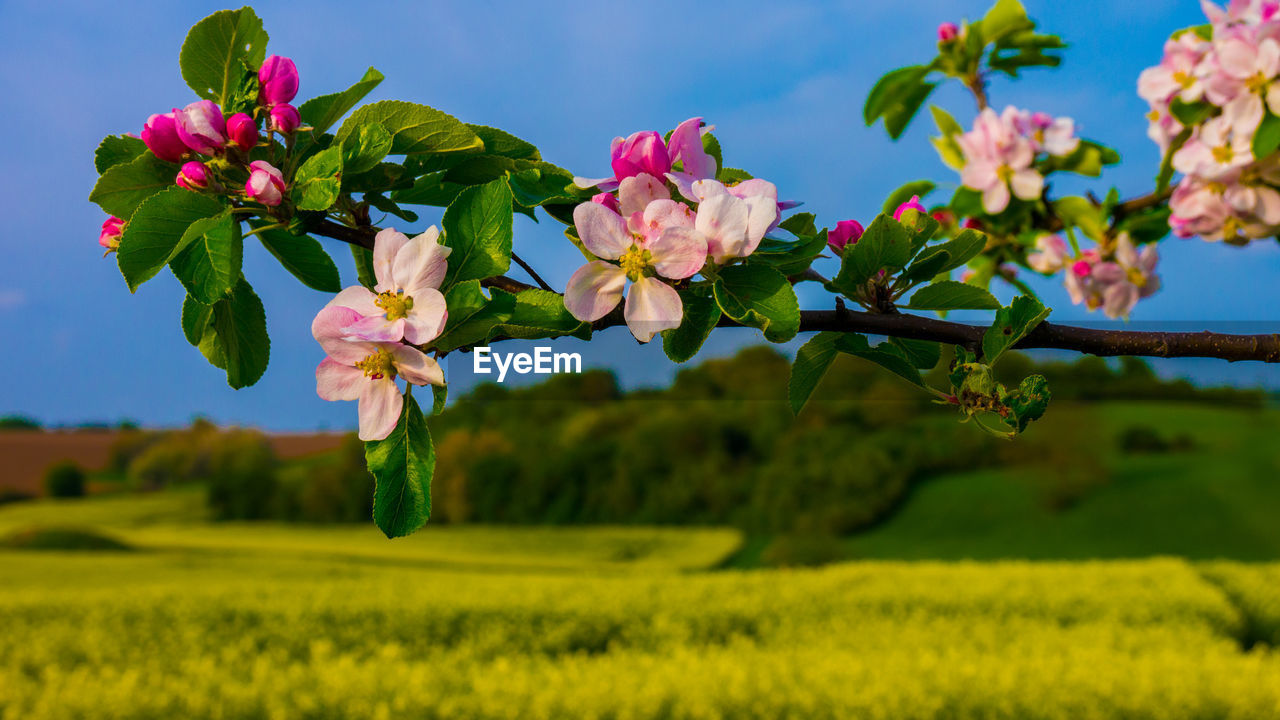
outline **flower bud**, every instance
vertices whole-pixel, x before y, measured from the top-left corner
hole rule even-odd
[[[301,123],[299,111],[289,103],[276,104],[270,109],[268,125],[272,130],[285,134],[290,134],[296,130]]]
[[[611,164],[616,179],[620,180],[643,173],[662,179],[670,169],[670,161],[667,149],[661,135],[654,131],[636,132],[623,141],[615,141],[611,154]]]
[[[894,212],[893,219],[908,225],[913,225],[918,217],[918,214],[923,214],[927,212],[923,205],[919,201],[920,199],[918,195],[913,195],[910,200],[899,205]]]
[[[169,162],[178,162],[184,154],[188,152],[188,148],[179,136],[174,113],[170,112],[165,114],[153,114],[147,120],[141,133],[142,140],[157,158]]]
[[[842,254],[847,246],[857,243],[864,231],[863,226],[855,220],[838,221],[835,228],[828,233],[828,246],[838,254]]]
[[[956,24],[949,22],[944,22],[938,26],[937,33],[939,43],[947,43],[953,41],[959,36],[959,28]]]
[[[219,106],[210,100],[203,100],[189,104],[183,110],[173,109],[178,135],[188,148],[202,154],[212,155],[220,151],[227,143],[226,124]]]
[[[591,198],[592,202],[603,205],[616,213],[620,213],[620,203],[618,199],[614,194],[607,192],[603,192],[595,195]]]
[[[279,170],[265,161],[255,161],[250,164],[251,175],[246,183],[246,194],[248,198],[267,206],[277,206],[282,202],[285,185],[283,176]]]
[[[271,106],[292,101],[297,95],[299,83],[299,77],[294,63],[291,59],[273,54],[265,60],[260,69],[258,74],[260,86],[259,97],[259,102],[264,105]]]
[[[123,232],[125,221],[119,217],[112,216],[102,223],[99,244],[109,251],[118,249]]]
[[[175,180],[176,184],[188,190],[198,191],[208,187],[209,183],[208,170],[203,163],[196,161],[189,161],[183,165]]]
[[[246,151],[256,146],[259,140],[258,130],[255,121],[248,115],[244,113],[236,113],[227,119],[226,126],[230,144],[242,150]]]
[[[979,220],[974,218],[967,218],[961,223],[960,227],[966,229],[972,229],[980,231],[983,231],[985,227],[983,223]]]

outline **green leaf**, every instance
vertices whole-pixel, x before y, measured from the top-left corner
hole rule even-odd
[[[371,290],[373,289],[377,282],[373,266],[372,252],[368,249],[360,246],[350,245],[350,247],[357,273],[358,282],[363,286]]]
[[[184,299],[182,310],[181,323],[184,336],[192,346],[199,346],[212,321],[213,315],[213,310],[211,306],[200,302],[188,295]]]
[[[907,359],[918,369],[926,370],[934,368],[941,358],[941,347],[938,342],[892,337],[887,342],[900,350]]]
[[[143,201],[125,228],[117,254],[118,265],[132,293],[143,283],[152,278],[174,257],[189,226],[199,220],[212,217],[222,212],[225,207],[221,201],[211,196],[193,192],[174,186]]]
[[[776,269],[785,276],[790,277],[802,273],[811,265],[813,260],[827,247],[827,234],[825,230],[808,237],[802,237],[799,241],[787,242],[765,238],[755,252],[752,253],[752,262],[768,264]]]
[[[340,194],[343,168],[343,153],[342,146],[334,146],[321,151],[307,159],[298,170],[295,176],[292,192],[293,201],[299,210],[325,211],[337,201]]]
[[[366,192],[363,197],[363,200],[382,212],[391,214],[410,223],[418,222],[419,217],[416,213],[399,207],[399,205],[393,201],[386,198],[378,193]]]
[[[308,287],[323,292],[337,293],[342,289],[338,268],[317,240],[308,236],[297,236],[279,229],[261,231],[257,235],[262,244],[280,263],[289,272]]]
[[[907,229],[887,214],[880,214],[873,221],[856,244],[846,248],[842,256],[841,268],[832,284],[842,293],[853,294],[866,282],[876,276],[882,268],[892,273],[902,268],[912,259],[912,235]]]
[[[501,336],[522,339],[536,339],[571,335],[584,339],[590,339],[591,325],[580,321],[565,308],[562,296],[557,293],[536,289],[529,289],[516,294],[510,319],[496,326],[491,334],[490,339]],[[493,289],[492,294],[496,298],[505,291]]]
[[[221,104],[223,113],[228,116],[237,113],[253,114],[258,105],[257,99],[260,92],[260,85],[257,67],[251,67],[242,58],[239,62],[239,76],[232,88],[230,95],[223,100]]]
[[[936,87],[936,83],[921,83],[905,88],[902,94],[897,96],[895,101],[891,103],[884,115],[885,128],[891,138],[896,140],[901,136],[924,102]]]
[[[679,327],[662,332],[663,349],[668,358],[673,362],[680,363],[686,362],[696,355],[717,324],[721,316],[721,311],[712,294],[705,288],[696,289],[690,288],[679,292],[683,307],[683,317]]]
[[[336,140],[341,144],[362,125],[372,123],[380,124],[393,136],[391,154],[439,153],[459,152],[483,149],[483,141],[468,126],[449,115],[432,107],[403,101],[389,100],[369,104],[356,109],[336,133]]]
[[[985,249],[987,238],[983,233],[970,229],[965,229],[954,239],[929,248],[913,261],[902,275],[903,280],[913,282],[927,280],[962,266]]]
[[[858,334],[841,334],[835,345],[839,351],[865,359],[875,363],[913,384],[919,387],[926,387],[922,377],[913,363],[908,359],[902,350],[887,342],[872,347],[865,336]]]
[[[925,197],[936,188],[936,184],[928,180],[917,180],[905,184],[891,193],[882,206],[882,212],[891,217],[898,207],[909,200],[914,196]]]
[[[402,204],[415,204],[442,207],[446,207],[454,201],[466,186],[459,183],[449,182],[444,180],[445,171],[425,175],[416,179],[412,187],[404,190],[398,190],[392,193],[391,198],[394,202]]]
[[[376,479],[373,513],[375,523],[389,539],[411,534],[425,525],[430,515],[431,505],[430,487],[435,465],[434,451],[426,421],[411,393],[404,397],[402,413],[395,429],[383,440],[366,442],[365,448],[367,467]]]
[[[514,159],[531,160],[541,160],[541,156],[536,146],[509,133],[500,129],[492,127],[467,123],[467,127],[481,139],[485,153]]]
[[[432,415],[440,415],[444,410],[447,403],[448,390],[447,386],[430,385],[433,397]]]
[[[902,94],[905,88],[920,84],[930,71],[928,66],[909,66],[893,70],[881,77],[869,92],[863,111],[865,125],[870,126],[889,109],[896,97]]]
[[[305,102],[298,108],[303,123],[313,127],[316,134],[324,133],[370,92],[380,84],[384,77],[376,68],[370,67],[356,84],[341,92],[319,96]]]
[[[787,342],[799,332],[800,318],[799,305],[792,286],[780,272],[763,264],[729,265],[719,272],[713,287],[715,300],[724,314],[744,325],[762,330],[765,338],[771,342]]]
[[[788,394],[789,402],[794,414],[798,415],[834,360],[837,352],[836,345],[840,337],[840,333],[832,332],[820,332],[799,348],[794,362],[791,368],[788,386]]]
[[[817,234],[817,229],[815,223],[816,216],[812,213],[805,212],[803,213],[797,213],[779,223],[779,227],[789,232],[798,237],[809,237]]]
[[[964,129],[956,119],[949,113],[945,110],[935,105],[931,105],[930,109],[936,125],[944,137],[950,137],[965,133]]]
[[[478,280],[471,280],[453,285],[445,294],[448,317],[445,329],[430,345],[443,352],[448,352],[461,347],[476,345],[485,342],[492,336],[499,325],[510,320],[516,304],[516,297],[510,293],[494,290],[492,297],[485,296]]]
[[[454,249],[448,259],[448,267],[443,287],[448,288],[454,283],[472,279],[483,279],[503,274],[508,269],[512,250],[513,228],[512,196],[505,179],[498,179],[484,185],[466,188],[444,212],[442,223],[445,232],[443,244]]]
[[[1042,172],[1046,173],[1058,171],[1065,171],[1092,177],[1099,176],[1104,166],[1117,164],[1120,159],[1119,155],[1114,149],[1089,141],[1081,141],[1073,152],[1065,156],[1052,156],[1042,163]]]
[[[943,163],[953,169],[959,170],[964,167],[965,161],[963,153],[956,140],[952,137],[931,137],[930,141],[933,145]]]
[[[1051,396],[1046,378],[1041,375],[1031,375],[1024,379],[1017,389],[1006,395],[1002,400],[1011,412],[1010,416],[1005,418],[1005,422],[1017,433],[1024,432],[1029,423],[1042,417],[1047,409]]]
[[[1028,17],[1024,8],[1019,0],[997,0],[994,6],[990,8],[981,21],[982,32],[987,42],[994,42],[1014,33],[1031,29],[1035,27]]]
[[[225,356],[228,383],[233,388],[238,389],[252,385],[260,379],[268,364],[270,344],[266,326],[265,312],[261,301],[244,279],[240,278],[230,295],[214,303],[212,325],[222,352]]]
[[[1038,325],[1050,314],[1050,310],[1034,298],[1023,295],[1015,298],[1010,305],[997,311],[994,323],[984,334],[982,346],[983,350],[983,362],[988,365],[993,365],[1003,352],[1013,346]]]
[[[164,190],[174,187],[178,166],[160,160],[148,151],[131,161],[117,164],[107,169],[98,180],[89,197],[90,201],[96,203],[108,214],[128,220],[143,201]]]
[[[342,161],[340,167],[341,172],[353,174],[365,172],[372,169],[387,156],[391,148],[392,138],[389,132],[379,124],[370,123],[360,126],[358,130],[350,136],[342,146]]]
[[[100,175],[116,165],[131,162],[148,151],[144,141],[134,137],[119,135],[112,135],[104,138],[95,151],[95,168]]]
[[[1185,127],[1191,127],[1202,123],[1217,112],[1218,108],[1207,101],[1189,103],[1175,97],[1170,104],[1169,113]]]
[[[261,21],[250,7],[217,12],[198,22],[189,32],[181,48],[179,62],[184,81],[200,97],[212,100],[222,105],[231,98],[242,79],[242,70],[245,65],[253,69],[259,68],[265,58],[268,36]]]
[[[986,290],[967,284],[949,280],[944,280],[918,289],[911,297],[907,308],[921,310],[992,309],[1001,308],[999,301]]]
[[[1280,149],[1280,118],[1268,111],[1262,120],[1254,135],[1252,145],[1254,157],[1258,160],[1263,160]]]
[[[1156,193],[1163,193],[1169,186],[1175,171],[1172,165],[1173,157],[1190,138],[1192,134],[1192,128],[1186,127],[1171,140],[1162,160],[1156,180]]]
[[[515,201],[526,207],[536,207],[553,200],[558,201],[576,202],[576,196],[567,188],[572,182],[572,176],[567,173],[562,174],[551,171],[534,168],[512,173],[506,178]]]
[[[195,221],[187,228],[169,265],[175,275],[186,289],[189,296],[204,304],[213,304],[230,292],[240,279],[243,251],[240,223],[228,208],[216,216]]]
[[[1108,230],[1108,220],[1103,209],[1094,205],[1089,199],[1079,196],[1068,196],[1053,201],[1054,213],[1068,226],[1079,227],[1088,237],[1099,241]]]

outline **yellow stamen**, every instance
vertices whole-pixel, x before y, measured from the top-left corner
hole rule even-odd
[[[1229,240],[1239,237],[1243,228],[1243,224],[1234,216],[1228,216],[1223,223],[1223,233],[1224,239]]]
[[[1262,93],[1265,89],[1270,79],[1261,72],[1260,71],[1245,81],[1245,85],[1251,92],[1258,93]]]
[[[1143,288],[1147,283],[1147,277],[1139,268],[1129,268],[1126,273],[1127,279],[1134,285],[1139,288]]]
[[[386,377],[394,378],[396,374],[393,359],[390,353],[384,349],[379,349],[362,360],[355,363],[355,367],[363,371],[366,376],[376,380]]]
[[[394,320],[405,318],[414,307],[413,297],[405,295],[403,291],[387,291],[379,294],[375,300],[375,305],[385,310],[387,320]]]
[[[1234,157],[1234,152],[1229,145],[1223,145],[1212,148],[1212,155],[1215,161],[1221,164],[1226,164],[1231,162]]]
[[[619,258],[620,266],[631,281],[636,282],[643,276],[644,272],[652,263],[652,255],[650,251],[634,244]]]
[[[999,179],[1003,182],[1008,183],[1014,173],[1013,169],[1007,165],[1000,165],[996,172]]]
[[[1194,83],[1196,78],[1184,71],[1176,71],[1173,75],[1173,80],[1177,83],[1184,89],[1189,89]]]

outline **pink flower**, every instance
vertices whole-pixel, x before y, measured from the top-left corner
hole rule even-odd
[[[344,328],[348,339],[378,342],[398,342],[402,339],[414,345],[426,345],[439,336],[447,321],[447,310],[444,296],[438,289],[446,274],[448,257],[453,249],[438,244],[439,230],[434,226],[412,239],[390,228],[380,231],[375,238],[373,265],[377,282],[373,292],[362,286],[348,287],[336,296],[333,304],[351,308],[363,317]]]
[[[694,275],[705,264],[707,245],[701,234],[687,227],[670,227],[652,241],[629,231],[623,218],[600,204],[588,202],[576,206],[574,213],[575,227],[584,246],[601,260],[589,262],[572,275],[565,290],[565,306],[578,320],[591,323],[603,317],[616,307],[626,293],[624,315],[629,329],[639,342],[649,342],[656,333],[679,326],[683,316],[682,302],[675,289],[658,278],[681,279]]]
[[[396,426],[403,406],[403,398],[395,381],[397,376],[414,385],[444,385],[443,373],[437,362],[417,349],[400,343],[378,343],[347,340],[345,328],[361,319],[358,311],[336,304],[337,297],[313,319],[312,334],[328,355],[316,369],[317,393],[323,400],[358,400],[359,436],[364,442],[385,439]]]
[[[272,106],[269,112],[268,128],[285,135],[293,133],[301,123],[299,111],[294,107],[286,103],[282,103]]]
[[[1138,81],[1138,95],[1153,105],[1167,108],[1169,102],[1176,96],[1185,102],[1199,102],[1205,91],[1204,77],[1210,68],[1202,64],[1212,45],[1189,30],[1167,41],[1164,46],[1164,54],[1160,64],[1146,69],[1140,75]]]
[[[1162,157],[1168,150],[1174,138],[1182,131],[1183,127],[1169,111],[1167,107],[1153,105],[1147,116],[1149,123],[1147,134],[1150,139],[1158,145]]]
[[[1225,115],[1230,116],[1237,131],[1243,134],[1253,134],[1265,114],[1264,102],[1280,110],[1280,86],[1271,82],[1280,72],[1280,44],[1275,39],[1260,37],[1252,27],[1237,26],[1217,31],[1214,46],[1212,73],[1207,80],[1206,93],[1210,101],[1223,107]]]
[[[1032,200],[1039,197],[1043,189],[1043,177],[1031,167],[1035,152],[1029,140],[1016,131],[1013,121],[1018,109],[1009,106],[1000,117],[990,108],[984,109],[975,122],[974,129],[958,137],[958,142],[965,156],[965,165],[961,171],[961,181],[964,186],[981,192],[984,210],[992,215],[1004,212],[1010,201],[1010,188],[1013,195],[1024,200]]]
[[[614,172],[614,176],[618,181],[643,173],[660,177],[670,170],[670,161],[665,143],[656,131],[642,131],[634,133],[626,139],[616,138],[611,147],[611,166]]]
[[[1102,286],[1102,309],[1109,318],[1127,318],[1139,300],[1153,294],[1160,288],[1160,278],[1153,273],[1159,258],[1155,244],[1147,244],[1141,252],[1137,251],[1127,233],[1120,233],[1114,255],[1116,261],[1099,263],[1094,269],[1094,275]]]
[[[109,252],[118,249],[123,232],[125,221],[115,216],[112,216],[103,222],[100,233],[99,244]]]
[[[1213,118],[1198,127],[1193,135],[1172,157],[1173,168],[1187,175],[1193,175],[1208,179],[1222,178],[1233,174],[1253,161],[1251,134],[1242,133],[1233,123],[1233,118],[1225,113]]]
[[[927,212],[923,205],[920,203],[920,199],[918,195],[913,195],[909,200],[899,205],[892,214],[895,221],[902,221],[903,215],[910,209],[922,214]]]
[[[1030,267],[1038,272],[1048,275],[1059,273],[1065,266],[1070,257],[1070,251],[1066,243],[1060,235],[1052,234],[1046,234],[1038,237],[1036,241],[1037,251],[1027,255],[1027,262]]]
[[[692,199],[689,189],[693,182],[704,179],[714,179],[717,173],[716,160],[706,152],[703,146],[702,136],[711,130],[710,126],[702,128],[702,117],[694,117],[680,123],[672,132],[668,146],[670,158],[673,165],[677,162],[681,163],[681,170],[668,173],[666,177],[674,183],[683,196]]]
[[[616,137],[611,146],[611,166],[615,174],[607,178],[593,178],[575,177],[574,183],[581,188],[597,187],[605,192],[615,190],[624,179],[643,173],[659,178],[666,176],[676,161],[682,162],[683,171],[676,174],[687,178],[686,182],[707,177],[714,177],[716,169],[714,160],[702,150],[701,135],[711,129],[699,130],[701,118],[692,118],[680,124],[672,133],[670,143],[665,143],[657,132],[649,131],[637,132],[626,138]]]
[[[176,184],[188,190],[199,191],[209,186],[209,178],[207,168],[203,163],[196,161],[189,161],[183,165],[175,179]]]
[[[153,114],[147,120],[141,133],[142,140],[157,158],[169,162],[178,162],[189,149],[179,136],[176,122],[174,118],[175,113],[171,112],[164,114]]]
[[[710,179],[693,182],[691,189],[699,203],[695,219],[695,229],[705,240],[709,254],[715,264],[723,264],[732,258],[749,256],[759,245],[766,233],[776,226],[779,217],[776,186],[767,181],[755,178],[730,187]]]
[[[606,207],[615,212],[620,212],[620,206],[618,198],[613,193],[607,192],[602,192],[593,196],[590,200]]]
[[[1033,150],[1037,152],[1042,151],[1055,156],[1067,156],[1078,148],[1080,140],[1075,136],[1074,121],[1067,117],[1055,118],[1043,112],[1032,113],[1022,110],[1013,115],[1013,122],[1018,131],[1031,142]]]
[[[939,25],[937,29],[937,35],[939,43],[948,43],[956,39],[959,35],[959,28],[955,23],[945,22]]]
[[[295,64],[291,59],[277,55],[273,55],[265,59],[258,73],[260,86],[259,95],[259,103],[269,106],[291,102],[297,95],[299,84],[299,77]]]
[[[221,110],[216,103],[209,100],[202,100],[190,104],[180,111],[176,107],[173,111],[177,126],[177,132],[183,143],[193,151],[208,155],[213,155],[220,151],[227,143],[226,125]]]
[[[248,198],[264,205],[272,207],[277,206],[282,202],[285,185],[283,176],[279,170],[265,161],[260,160],[249,163],[251,172],[246,184],[246,194]]]
[[[230,144],[242,150],[248,151],[259,143],[258,127],[252,117],[244,113],[236,113],[227,119],[226,126]]]
[[[837,222],[835,228],[828,233],[828,245],[836,254],[842,254],[846,247],[857,243],[864,231],[864,227],[857,220],[843,220]]]

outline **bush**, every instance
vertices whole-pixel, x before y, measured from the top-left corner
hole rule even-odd
[[[846,555],[838,537],[828,534],[802,534],[780,536],[772,541],[761,554],[761,562],[765,565],[775,567],[798,567],[823,565],[843,559]]]
[[[277,490],[276,468],[277,459],[270,445],[260,433],[243,430],[235,430],[220,434],[205,443],[205,452],[201,457],[208,486],[208,503],[216,520],[251,520],[271,517]]]
[[[271,503],[271,516],[276,519],[309,522],[367,522],[372,515],[372,501],[375,481],[366,468],[363,443],[354,435],[348,435],[337,450],[315,458],[286,465],[277,473],[276,496]]]
[[[86,481],[85,474],[77,463],[68,460],[54,464],[47,469],[43,482],[46,494],[52,497],[64,498],[81,497],[85,495],[85,489]]]
[[[0,547],[23,550],[101,551],[126,551],[134,549],[122,541],[95,530],[80,528],[41,527],[21,530],[0,538]]]

